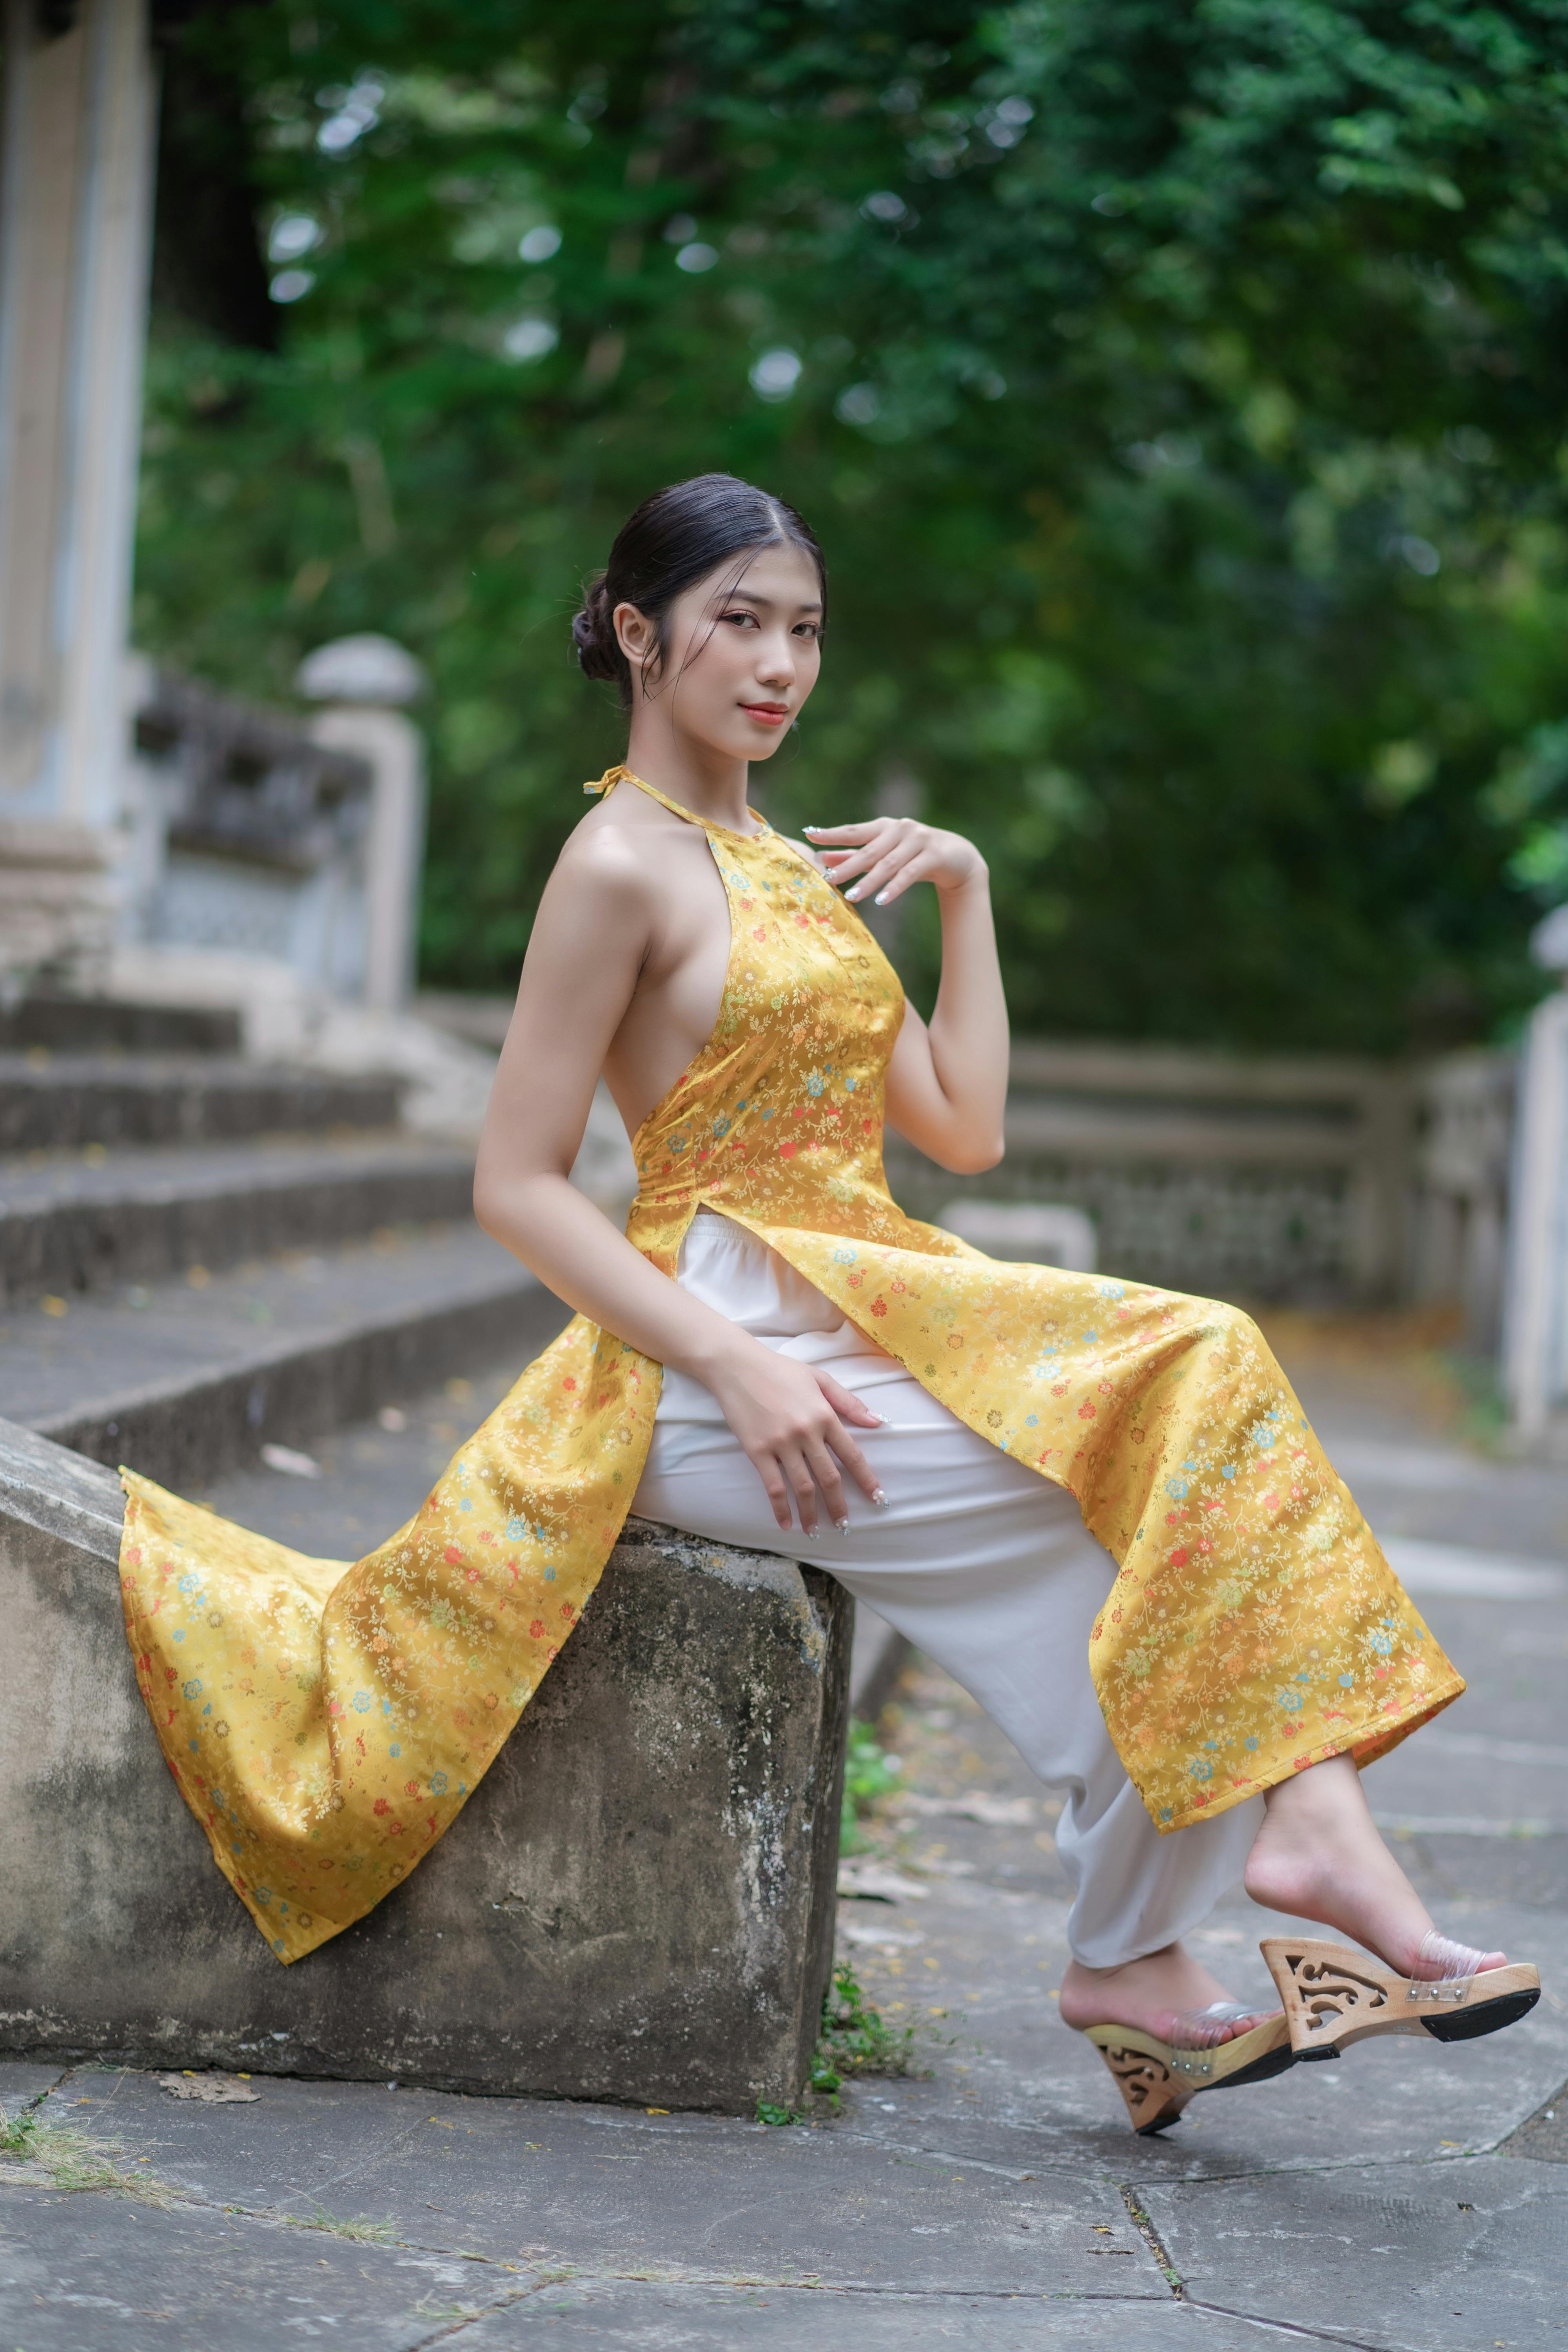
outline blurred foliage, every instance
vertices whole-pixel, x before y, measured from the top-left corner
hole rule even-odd
[[[426,977],[451,987],[510,986],[550,859],[582,807],[576,785],[622,749],[614,704],[575,674],[566,624],[629,506],[663,480],[722,465],[799,504],[826,543],[832,575],[829,661],[798,735],[759,782],[778,822],[863,814],[894,778],[917,778],[927,814],[973,833],[993,861],[1012,1003],[1020,1029],[1385,1051],[1500,1033],[1539,990],[1524,945],[1538,909],[1568,893],[1568,458],[1561,402],[1568,271],[1568,11],[1560,0],[1032,0],[985,9],[957,0],[605,0],[289,4],[199,11],[172,36],[164,169],[207,201],[163,205],[137,587],[138,641],[210,678],[276,698],[311,644],[369,626],[406,642],[432,670],[433,821],[423,932]],[[259,320],[235,218],[270,242],[273,302]],[[927,908],[902,937],[910,983],[929,989],[935,931]]]

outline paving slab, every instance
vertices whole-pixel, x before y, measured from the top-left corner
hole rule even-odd
[[[163,2210],[138,2198],[103,2193],[66,2193],[0,2185],[0,2338],[8,2352],[276,2352],[279,2345],[324,2343],[345,2352],[413,2352],[447,2334],[455,2313],[519,2290],[518,2283],[459,2259],[410,2248],[368,2245],[188,2205]]]
[[[1089,2164],[1124,2182],[1423,2158],[1496,2146],[1536,2111],[1568,2074],[1568,2013],[1548,1964],[1563,1941],[1562,1917],[1547,1906],[1482,1904],[1434,1877],[1419,1849],[1403,1850],[1425,1894],[1458,1934],[1542,1957],[1549,1990],[1535,2012],[1507,2032],[1473,2044],[1444,2045],[1401,2040],[1361,2046],[1336,2063],[1299,2068],[1272,2083],[1200,2096],[1169,2134],[1142,2141],[1127,2131],[1121,2103],[1094,2049],[1059,2024],[1054,2000],[1067,1965],[1068,1890],[1050,1838],[1054,1802],[965,1693],[926,1666],[906,1674],[898,1705],[882,1719],[914,1798],[960,1807],[977,1794],[1018,1816],[992,1825],[953,1812],[905,1812],[893,1796],[869,1833],[878,1851],[928,1893],[921,1901],[841,1903],[842,1946],[891,2026],[915,2025],[928,2079],[868,2083],[854,2090],[840,2129],[995,2162]],[[1240,1999],[1273,2001],[1258,1940],[1283,1924],[1234,1889],[1192,1941],[1196,1953]],[[1488,1841],[1460,1840],[1465,1858],[1480,1859]]]
[[[863,2135],[556,2103],[465,2098],[358,2084],[257,2079],[255,2105],[209,2105],[173,2099],[153,2075],[79,2070],[47,2099],[42,2115],[113,2141],[166,2182],[209,2203],[307,2221],[321,2214],[387,2224],[402,2242],[507,2260],[645,2271],[687,2278],[818,2279],[842,2286],[986,2294],[1106,2294],[1165,2301],[1170,2289],[1113,2180],[1076,2168],[969,2160],[935,2146],[878,2144]]]
[[[1508,2352],[1559,2351],[1568,2337],[1568,2177],[1553,2166],[1504,2157],[1155,2187],[1144,2194],[1146,2209],[1192,2300],[1389,2352],[1477,2352],[1477,2347],[1504,2347]]]
[[[1051,2297],[963,2297],[748,2286],[712,2288],[656,2283],[575,2279],[535,2291],[509,2308],[486,2316],[457,2339],[462,2352],[509,2352],[546,2343],[624,2347],[626,2352],[1037,2352],[1037,2347],[1071,2347],[1074,2352],[1267,2352],[1269,2345],[1300,2347],[1300,2336],[1198,2310],[1189,2305]]]

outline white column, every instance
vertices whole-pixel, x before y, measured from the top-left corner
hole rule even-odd
[[[321,646],[301,666],[296,682],[301,694],[328,704],[310,725],[314,740],[334,750],[358,754],[371,765],[374,781],[365,858],[366,946],[363,1001],[372,1010],[398,1011],[406,1006],[415,981],[418,899],[425,844],[426,793],[423,737],[397,706],[416,698],[426,690],[425,673],[411,655],[389,639],[369,634]]]
[[[30,0],[5,0],[3,151],[0,154],[0,867],[58,871],[59,961],[90,951],[108,916],[103,881],[126,751],[121,674],[127,639],[154,168],[155,82],[143,0],[83,0],[67,30],[47,33]],[[34,914],[16,887],[0,891],[0,926]],[[19,961],[0,936],[0,965]]]
[[[1568,991],[1566,986],[1538,1007],[1529,1025],[1521,1068],[1508,1228],[1507,1281],[1502,1351],[1503,1380],[1516,1439],[1527,1447],[1538,1444],[1568,1409]],[[1531,945],[1540,962],[1568,976],[1568,908],[1542,924]]]

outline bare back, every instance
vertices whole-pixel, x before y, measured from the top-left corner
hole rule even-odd
[[[630,1136],[706,1045],[719,1016],[730,956],[731,921],[726,893],[702,826],[675,816],[636,787],[624,784],[585,815],[563,853],[562,878],[572,887],[577,845],[592,855],[600,843],[636,863],[645,884],[646,931],[633,992],[604,1057],[603,1076]]]

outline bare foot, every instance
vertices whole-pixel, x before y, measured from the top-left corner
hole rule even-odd
[[[1074,1960],[1069,1964],[1060,1990],[1059,2010],[1064,2022],[1079,2031],[1098,2024],[1114,2024],[1142,2030],[1166,2042],[1183,2038],[1182,2014],[1202,2011],[1231,1998],[1219,1981],[1176,1944],[1115,1968],[1092,1969]],[[1247,2031],[1278,2011],[1268,2008],[1205,2031],[1203,2043],[1208,2047]]]
[[[1247,1893],[1259,1905],[1327,1925],[1353,1938],[1403,1975],[1424,1977],[1445,1972],[1421,1960],[1422,1941],[1434,1931],[1432,1919],[1372,1820],[1356,1766],[1343,1754],[1306,1769],[1266,1792],[1266,1817],[1249,1854],[1243,1878]],[[1504,1954],[1495,1952],[1474,1956],[1463,1973],[1506,1965]]]

